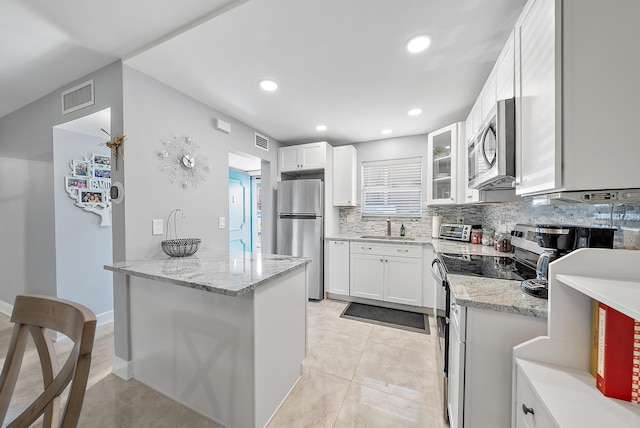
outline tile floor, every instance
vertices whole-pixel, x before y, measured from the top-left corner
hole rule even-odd
[[[304,360],[302,377],[269,424],[268,428],[291,427],[413,427],[445,428],[440,414],[441,400],[436,382],[436,340],[431,316],[431,336],[339,318],[347,303],[329,300],[308,303],[308,357]],[[214,423],[168,399],[134,380],[125,382],[110,373],[113,354],[113,330],[111,324],[97,328],[91,372],[79,426],[93,428],[162,427],[181,428],[217,427]],[[40,392],[41,378],[36,350],[30,343],[7,419],[9,421]],[[0,315],[0,364],[4,362],[12,327],[7,316]],[[68,340],[55,344],[61,355],[69,351]]]

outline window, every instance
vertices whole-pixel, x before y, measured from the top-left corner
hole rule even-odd
[[[385,161],[362,162],[362,213],[364,217],[373,216],[420,217],[422,201],[422,158],[410,158]]]

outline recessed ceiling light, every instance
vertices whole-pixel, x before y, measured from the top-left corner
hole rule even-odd
[[[411,116],[415,116],[419,115],[424,111],[420,108],[415,108],[408,111],[407,114]]]
[[[275,81],[267,79],[263,79],[258,82],[258,86],[262,89],[266,91],[271,92],[277,90],[278,86],[278,85]]]
[[[393,132],[392,131],[391,129],[385,129],[381,131],[382,134],[387,135]]]
[[[413,37],[406,43],[406,47],[408,51],[412,53],[416,53],[421,52],[428,48],[431,43],[431,38],[427,35],[418,35]]]
[[[325,125],[319,124],[321,125],[318,125],[314,128],[318,131],[325,131],[327,130],[327,126]]]

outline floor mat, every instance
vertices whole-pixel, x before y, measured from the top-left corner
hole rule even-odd
[[[430,334],[430,330],[428,320],[428,316],[424,314],[395,309],[380,307],[359,303],[351,302],[345,309],[340,316],[344,318],[411,331],[426,334]]]

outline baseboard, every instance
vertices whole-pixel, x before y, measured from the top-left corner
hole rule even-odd
[[[112,362],[112,373],[118,377],[126,381],[133,379],[133,361],[127,361],[117,356],[114,356]]]
[[[0,301],[0,313],[1,313],[8,316],[9,317],[11,317],[13,310],[13,305],[5,302],[4,301]]]

